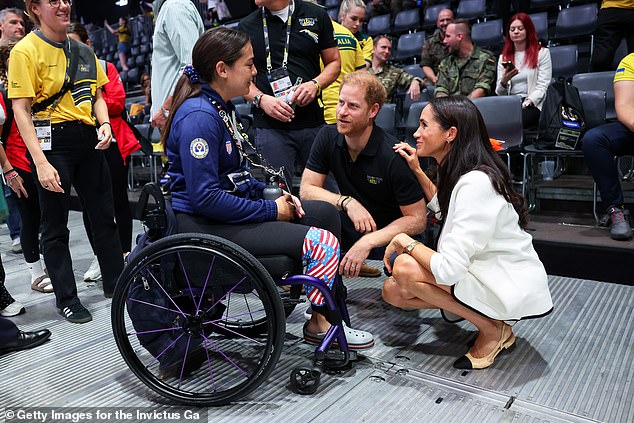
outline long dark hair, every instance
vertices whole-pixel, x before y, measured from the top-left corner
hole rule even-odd
[[[214,79],[216,64],[221,61],[230,66],[241,57],[242,50],[250,41],[247,34],[223,27],[217,27],[205,31],[196,42],[192,51],[192,64],[200,77],[200,83],[192,83],[188,76],[182,75],[176,85],[170,110],[170,115],[166,125],[166,129],[162,135],[161,142],[165,151],[165,145],[170,132],[170,127],[177,110],[186,99],[200,96],[202,84],[209,83]]]
[[[468,99],[462,96],[439,97],[430,102],[432,112],[436,121],[442,129],[447,130],[453,127],[457,128],[457,135],[453,142],[449,151],[438,167],[438,201],[443,216],[447,216],[451,194],[456,184],[461,176],[473,170],[479,170],[488,175],[496,191],[512,204],[519,217],[519,225],[524,229],[528,222],[528,211],[523,197],[513,190],[510,174],[505,164],[493,149],[482,116],[474,104]]]
[[[510,25],[516,20],[521,21],[526,33],[526,43],[525,58],[524,62],[528,67],[533,69],[537,67],[539,51],[541,47],[538,40],[535,27],[530,16],[524,13],[517,13],[511,17],[505,29],[505,45],[502,52],[502,60],[514,62],[515,50],[515,46],[513,42],[510,38]]]

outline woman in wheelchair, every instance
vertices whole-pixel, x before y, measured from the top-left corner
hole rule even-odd
[[[246,95],[256,71],[251,43],[244,33],[220,27],[206,31],[195,44],[192,54],[192,65],[187,66],[175,89],[173,103],[166,129],[162,137],[169,164],[169,174],[171,181],[172,207],[175,213],[179,232],[207,233],[227,239],[244,248],[257,258],[279,255],[290,257],[306,266],[306,274],[322,280],[332,289],[338,277],[340,223],[335,208],[324,202],[308,201],[303,204],[295,196],[285,193],[275,200],[263,199],[264,184],[253,177],[248,170],[249,157],[243,152],[249,137],[243,131],[234,107],[229,100],[233,97]],[[323,296],[315,287],[305,285],[305,294],[312,304],[313,315],[304,327],[304,338],[311,343],[319,343],[331,325]],[[369,348],[375,343],[370,333],[345,327],[345,334],[350,348]]]

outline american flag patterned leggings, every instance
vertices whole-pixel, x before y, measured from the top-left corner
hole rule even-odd
[[[331,232],[321,229],[315,227],[311,227],[304,238],[302,253],[302,259],[307,265],[307,270],[306,274],[324,281],[331,290],[338,271],[340,250],[339,241]],[[314,305],[318,306],[323,305],[325,301],[323,296],[319,290],[309,285],[305,285],[305,292],[307,297]]]

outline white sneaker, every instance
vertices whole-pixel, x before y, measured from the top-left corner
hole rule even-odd
[[[11,250],[14,254],[18,254],[22,253],[21,242],[20,237],[18,237],[13,240],[12,241]]]
[[[0,316],[6,317],[10,317],[19,315],[25,313],[25,309],[23,305],[20,303],[16,301],[14,301],[6,307],[4,309],[0,310]]]
[[[88,270],[85,272],[84,277],[84,281],[88,282],[91,281],[96,281],[101,279],[101,272],[98,261],[97,257],[95,257],[92,262]]]

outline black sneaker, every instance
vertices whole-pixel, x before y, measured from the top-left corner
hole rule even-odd
[[[628,221],[625,217],[623,209],[615,206],[613,206],[608,209],[608,214],[611,222],[610,235],[612,239],[617,240],[628,240],[632,238],[633,234],[632,229]]]
[[[68,321],[72,323],[84,323],[92,321],[92,317],[89,311],[80,303],[75,304],[59,309],[59,314],[63,316]]]

